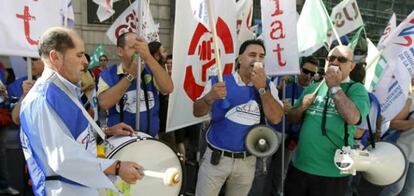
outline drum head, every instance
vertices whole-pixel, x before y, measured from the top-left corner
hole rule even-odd
[[[118,177],[118,178],[115,184],[124,194],[122,195],[145,196],[151,195],[156,196],[175,196],[179,195],[183,181],[183,173],[181,163],[177,155],[170,147],[163,143],[153,139],[147,138],[143,140],[138,140],[125,146],[116,152],[113,156],[107,158],[117,159],[123,161],[132,161],[137,163],[142,166],[145,170],[149,170],[159,172],[164,172],[169,168],[176,168],[179,172],[180,176],[180,180],[178,184],[171,186],[163,185],[163,179],[146,176],[135,184],[129,185],[124,182]]]

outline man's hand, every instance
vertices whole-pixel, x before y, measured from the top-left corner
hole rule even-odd
[[[119,177],[123,180],[129,184],[135,184],[137,180],[141,180],[142,179],[144,175],[143,171],[143,167],[137,164],[137,163],[126,161],[122,161],[119,170]]]
[[[33,86],[35,82],[34,80],[25,80],[24,82],[23,80],[22,87],[23,91],[23,95],[26,95]]]
[[[302,104],[301,106],[305,109],[310,108],[308,107],[312,104],[316,97],[316,94],[314,93],[309,94],[305,95],[303,99]]]
[[[206,99],[207,102],[211,104],[217,99],[223,99],[225,98],[227,93],[225,83],[223,82],[219,82],[215,84],[214,84],[211,90],[203,99]]]
[[[327,70],[325,74],[325,77],[326,83],[329,89],[330,88],[335,86],[339,86],[342,80],[342,72],[339,68],[339,67],[334,65],[330,65]]]
[[[129,136],[133,135],[134,131],[134,129],[130,126],[122,122],[110,127],[109,127],[105,130],[105,134],[108,136]]]
[[[144,61],[147,61],[148,58],[152,57],[152,56],[149,50],[148,45],[148,44],[143,37],[139,37],[134,41],[136,41],[134,45],[136,52],[140,54]]]
[[[284,112],[290,112],[292,109],[292,107],[290,103],[290,100],[283,100]]]
[[[251,74],[251,80],[253,84],[256,88],[256,89],[265,88],[266,86],[266,75],[263,67],[255,67],[257,66],[253,67],[253,70]]]

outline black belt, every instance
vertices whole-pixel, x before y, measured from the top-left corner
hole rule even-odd
[[[251,156],[252,154],[246,151],[244,152],[233,152],[225,151],[218,149],[214,147],[208,143],[209,144],[207,144],[209,148],[213,151],[215,151],[219,152],[224,156],[238,159],[239,158],[245,158]]]

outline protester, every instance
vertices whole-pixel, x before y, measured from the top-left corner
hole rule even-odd
[[[32,80],[28,80],[27,76],[20,78],[16,80],[7,87],[8,89],[9,96],[17,98],[18,100],[12,111],[12,117],[13,121],[16,125],[20,125],[19,119],[19,115],[21,102],[27,94],[34,84],[36,82],[37,78],[39,78],[43,72],[44,68],[44,64],[40,58],[31,58],[32,64]]]
[[[87,63],[84,53],[84,43],[74,30],[58,27],[47,29],[39,41],[39,51],[41,58],[45,65],[45,69],[43,73],[26,96],[22,103],[20,116],[21,128],[21,141],[31,177],[35,195],[98,195],[98,188],[109,188],[117,190],[108,176],[117,175],[127,183],[134,183],[143,177],[142,167],[136,163],[124,161],[96,158],[96,146],[94,134],[85,115],[81,112],[82,108],[77,106],[82,103],[74,104],[79,99],[80,91],[79,83],[82,71]],[[133,129],[128,125],[121,123],[103,130],[108,135],[129,135],[133,133]]]
[[[100,75],[103,70],[108,66],[108,57],[104,54],[99,57],[99,66],[95,68],[92,69],[92,74],[93,72],[94,78],[97,80],[95,81],[97,84]]]
[[[101,73],[98,85],[98,93],[97,91],[99,105],[101,109],[108,110],[108,125],[110,126],[120,122],[124,122],[135,128],[136,108],[136,79],[139,72],[142,80],[140,90],[140,125],[139,130],[153,136],[157,135],[159,128],[159,116],[158,118],[159,104],[158,93],[171,93],[173,89],[173,84],[171,79],[168,74],[154,58],[149,51],[148,46],[145,40],[134,33],[129,32],[120,35],[117,41],[117,52],[122,62],[118,65],[111,65]],[[138,72],[136,54],[138,53],[145,63]]]
[[[316,195],[323,196],[344,195],[347,188],[348,176],[341,174],[339,170],[334,163],[334,155],[336,150],[348,145],[353,145],[353,138],[357,124],[366,116],[369,110],[369,100],[367,91],[363,85],[350,80],[349,74],[356,64],[353,61],[353,52],[349,47],[341,45],[334,48],[330,51],[326,59],[325,68],[325,81],[318,89],[319,83],[313,84],[306,88],[288,116],[291,122],[301,122],[300,134],[295,158],[292,166],[288,172],[285,184],[285,193],[287,196]]]
[[[7,135],[7,130],[8,126],[12,123],[11,120],[9,109],[4,105],[7,103],[7,99],[8,97],[6,88],[0,80],[0,194],[17,195],[21,193],[9,184],[9,175],[7,161],[8,161],[6,153]]]
[[[258,40],[247,40],[240,47],[236,70],[233,74],[223,76],[223,81],[219,82],[216,77],[212,77],[206,84],[202,94],[193,105],[193,112],[195,117],[200,117],[210,113],[211,115],[211,123],[206,136],[208,147],[202,158],[198,176],[196,191],[196,195],[218,195],[222,186],[226,182],[225,195],[247,195],[251,187],[254,176],[256,162],[256,158],[246,151],[245,144],[245,137],[249,130],[260,123],[264,123],[261,119],[266,119],[272,123],[279,123],[283,114],[283,108],[278,96],[278,92],[274,84],[267,80],[265,72],[263,67],[254,66],[255,62],[264,62],[265,48],[262,41]],[[225,107],[222,103],[224,98],[230,102],[230,107]]]

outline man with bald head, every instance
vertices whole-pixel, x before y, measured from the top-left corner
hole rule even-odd
[[[335,196],[344,195],[347,187],[348,176],[341,174],[339,169],[335,166],[334,161],[335,150],[342,148],[344,146],[353,145],[353,136],[357,126],[360,122],[368,114],[369,108],[369,101],[368,94],[363,85],[350,80],[349,75],[355,64],[352,50],[346,46],[340,46],[336,47],[330,51],[326,59],[325,68],[325,79],[318,89],[319,83],[313,84],[306,88],[288,115],[289,121],[301,123],[301,126],[296,156],[288,172],[285,184],[286,195],[302,196],[301,195]]]
[[[41,37],[39,43],[39,54],[45,66],[42,76],[36,82],[24,99],[20,108],[21,138],[22,146],[30,174],[35,195],[98,195],[98,188],[109,188],[117,190],[108,176],[118,176],[128,183],[133,183],[142,178],[142,168],[136,163],[124,161],[96,158],[96,151],[95,132],[90,124],[79,100],[81,93],[80,81],[82,72],[87,62],[84,51],[84,43],[76,32],[67,28],[56,27],[47,30]],[[130,135],[134,130],[125,123],[121,123],[104,130],[109,135]]]

